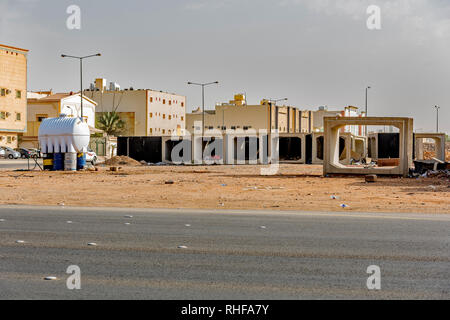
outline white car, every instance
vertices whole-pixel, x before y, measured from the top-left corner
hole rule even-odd
[[[86,163],[91,162],[94,167],[97,161],[97,155],[94,151],[89,148],[87,149],[89,150],[85,153],[86,157]]]
[[[17,159],[21,157],[21,154],[13,149],[9,147],[2,147],[5,153],[4,157],[6,158],[7,157],[10,159]]]
[[[6,158],[6,154],[5,150],[1,147],[0,148],[0,158]]]

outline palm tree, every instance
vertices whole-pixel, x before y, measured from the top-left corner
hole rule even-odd
[[[119,135],[123,130],[125,126],[125,122],[120,118],[119,114],[114,111],[110,111],[112,112],[103,112],[97,120],[97,127],[102,130],[109,136]]]

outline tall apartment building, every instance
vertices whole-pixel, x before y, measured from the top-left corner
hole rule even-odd
[[[106,80],[99,78],[95,82],[90,89],[84,91],[84,95],[94,101],[98,104],[96,111],[97,116],[104,112],[116,111],[125,123],[125,128],[121,135],[126,136],[159,136],[184,135],[186,116],[186,96],[147,89],[122,89],[115,83],[111,82],[108,88],[106,86]]]
[[[13,148],[18,147],[18,134],[26,131],[27,111],[27,60],[28,50],[0,44],[0,146],[7,146]]]
[[[214,110],[209,110],[205,111],[205,130],[211,129],[226,130],[247,130],[251,129],[256,130],[278,130],[279,133],[292,133],[311,132],[312,128],[312,113],[308,111],[303,111],[291,106],[277,106],[267,100],[262,100],[259,105],[248,105],[244,94],[238,94],[234,96],[234,100],[216,106]],[[195,130],[202,130],[196,125],[202,122],[202,109],[198,109],[187,115],[186,128],[191,134]]]

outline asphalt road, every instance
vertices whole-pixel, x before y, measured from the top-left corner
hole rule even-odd
[[[0,169],[21,170],[27,170],[28,168],[28,159],[6,159],[0,158]],[[32,170],[35,166],[35,162],[33,159],[29,159],[30,170],[31,168]],[[41,157],[38,161],[39,165],[43,166],[43,161]],[[36,170],[40,168],[36,166]]]
[[[260,299],[450,299],[450,215],[323,213],[296,213],[225,211],[96,209],[64,208],[0,207],[0,299]],[[66,270],[72,264],[81,268],[81,290],[69,290],[66,286]],[[367,290],[367,267],[375,264],[381,269],[381,290]],[[58,280],[48,281],[43,279],[52,275]],[[98,246],[87,246],[93,242]]]

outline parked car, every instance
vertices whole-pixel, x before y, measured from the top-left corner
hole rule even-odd
[[[6,158],[6,154],[5,150],[1,147],[0,148],[0,158]]]
[[[30,152],[31,150],[32,156],[32,157],[39,158],[41,158],[42,157],[41,152],[41,150],[39,149],[33,148],[29,148]]]
[[[21,154],[13,149],[9,147],[3,147],[3,148],[5,152],[5,157],[8,157],[10,159],[17,159],[21,157]]]
[[[94,165],[97,163],[97,155],[92,149],[88,148],[88,152],[85,153],[86,157],[86,162],[91,162],[93,166]]]
[[[19,152],[21,154],[21,158],[26,159],[32,157],[33,154],[29,149],[25,148],[16,148],[15,151]]]

